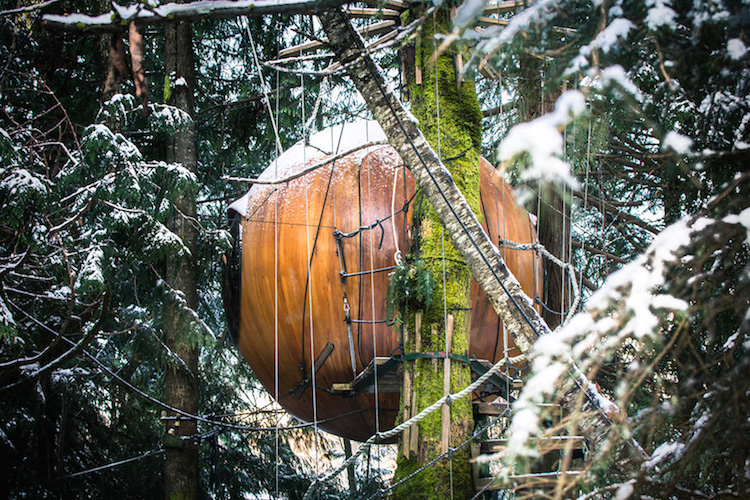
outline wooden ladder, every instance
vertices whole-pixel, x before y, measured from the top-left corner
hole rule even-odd
[[[480,465],[477,459],[482,455],[488,455],[501,452],[508,447],[508,437],[495,439],[485,439],[471,445],[472,467],[474,483],[476,491],[524,490],[552,485],[561,478],[571,478],[579,475],[581,471],[551,471],[541,470],[533,473],[513,475],[508,478],[510,482],[502,482],[489,475],[489,465]],[[543,456],[548,453],[557,451],[572,450],[573,459],[584,459],[586,446],[584,436],[556,435],[537,438],[534,443],[539,451]],[[474,402],[473,407],[475,420],[488,416],[498,416],[504,414],[511,404],[503,400],[493,402]],[[548,414],[557,420],[562,418],[562,408],[555,404],[544,404],[549,407]]]

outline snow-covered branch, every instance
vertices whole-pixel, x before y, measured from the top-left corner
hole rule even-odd
[[[206,19],[230,18],[240,16],[257,16],[273,14],[284,14],[289,15],[306,13],[310,14],[322,9],[342,6],[351,0],[232,0],[210,1],[202,0],[183,4],[169,3],[157,7],[149,8],[139,3],[128,5],[113,4],[113,11],[97,16],[75,13],[64,15],[43,15],[43,24],[46,28],[69,31],[105,32],[120,30],[131,21],[139,25],[161,24],[173,21],[194,21]]]

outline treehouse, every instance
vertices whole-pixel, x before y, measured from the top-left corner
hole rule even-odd
[[[245,196],[231,205],[229,214],[235,239],[234,253],[230,256],[225,293],[230,328],[239,348],[261,383],[289,413],[306,422],[317,421],[320,429],[362,442],[376,431],[393,427],[400,403],[398,372],[404,359],[400,331],[387,318],[386,294],[397,251],[408,254],[413,236],[414,216],[421,202],[413,178],[375,121],[361,121],[320,131],[289,149],[268,166]],[[483,225],[493,242],[501,238],[523,243],[537,241],[529,215],[517,205],[512,189],[484,158],[481,167],[481,200]],[[462,357],[478,373],[504,357],[507,348],[511,356],[519,353],[510,334],[503,332],[503,327],[483,291],[473,281],[469,352]],[[528,296],[540,296],[540,261],[534,252],[502,249],[506,262]]]

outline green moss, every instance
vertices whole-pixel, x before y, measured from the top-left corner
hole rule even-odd
[[[440,155],[476,215],[480,213],[479,192],[481,131],[482,117],[472,81],[458,83],[453,50],[445,51],[431,68],[428,64],[437,44],[433,33],[449,33],[451,29],[447,9],[437,9],[434,24],[429,17],[414,42],[413,50],[406,50],[405,55],[413,54],[414,60],[405,64],[412,113],[420,120],[420,128],[431,145]],[[422,351],[445,351],[445,305],[454,318],[452,352],[463,354],[468,350],[471,273],[447,234],[443,235],[437,213],[425,202],[420,210],[419,256],[434,279],[435,288],[433,298],[423,316],[420,334]],[[443,460],[396,489],[393,498],[450,498],[450,483],[453,482],[453,498],[469,498],[474,494],[468,448],[453,457],[451,474],[450,460]],[[441,412],[436,411],[419,423],[419,448],[416,456],[410,459],[400,456],[395,481],[408,476],[422,465],[440,454]],[[418,359],[408,368],[413,374],[413,386],[417,399],[417,410],[423,409],[443,396],[444,361],[436,359]],[[451,403],[451,443],[454,448],[471,436],[473,425],[471,401],[466,398]],[[462,363],[451,362],[451,393],[457,392],[470,384],[470,369]],[[414,310],[405,315],[406,331],[415,332]],[[413,333],[406,338],[405,352],[415,352]],[[416,83],[416,67],[422,68],[421,84]]]

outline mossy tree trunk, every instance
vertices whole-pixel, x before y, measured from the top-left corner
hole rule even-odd
[[[480,214],[479,179],[481,147],[482,117],[473,82],[468,80],[459,82],[457,65],[459,60],[452,47],[431,61],[440,42],[434,34],[449,34],[452,28],[449,8],[439,8],[427,19],[413,45],[403,51],[407,87],[412,111],[419,121],[421,130],[428,142],[441,158],[475,214]],[[435,280],[435,291],[430,305],[421,318],[420,331],[415,333],[417,311],[407,311],[405,317],[405,353],[442,351],[466,354],[468,350],[471,273],[466,262],[445,233],[437,213],[429,203],[425,201],[415,222],[419,230],[412,258],[422,259]],[[435,412],[402,436],[395,480],[405,477],[445,451],[447,436],[442,419],[449,420],[450,446],[455,447],[471,436],[473,429],[472,407],[469,399],[451,402],[450,411]],[[469,367],[455,361],[450,363],[449,378],[445,374],[445,360],[420,359],[406,363],[405,388],[402,392],[402,420],[412,416],[444,395],[445,386],[454,394],[471,383]],[[468,446],[395,489],[394,498],[469,498],[474,494]],[[452,321],[452,340],[446,350],[447,321],[450,314]],[[420,346],[416,345],[416,334],[420,339]],[[414,18],[422,13],[413,11]]]
[[[533,344],[540,335],[549,334],[550,330],[507,267],[498,249],[490,240],[463,194],[458,190],[453,176],[448,173],[441,160],[420,131],[414,118],[407,112],[385,81],[381,70],[365,50],[363,40],[356,32],[343,9],[337,8],[320,12],[319,17],[330,42],[330,46],[365,100],[369,108],[385,132],[391,145],[395,148],[414,176],[417,184],[431,203],[458,253],[465,259],[473,276],[484,291],[508,331],[513,332],[515,342],[524,353],[533,353]],[[562,405],[567,408],[578,408],[578,398],[583,399],[582,412],[590,417],[586,419],[583,431],[594,446],[606,436],[610,422],[596,404],[598,394],[593,385],[584,380],[562,396]],[[431,489],[415,492],[419,499],[429,495],[436,496]]]

